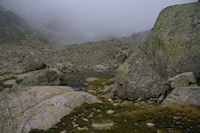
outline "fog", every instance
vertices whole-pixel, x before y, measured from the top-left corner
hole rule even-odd
[[[120,37],[129,36],[134,33],[141,31],[147,30],[152,28],[160,11],[168,6],[173,5],[194,2],[197,0],[0,0],[0,4],[2,4],[7,8],[13,11],[20,16],[26,20],[32,28],[37,29],[41,33],[60,43],[66,44],[93,41],[105,39],[115,37]]]

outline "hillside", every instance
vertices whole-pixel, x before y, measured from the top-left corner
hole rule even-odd
[[[28,28],[24,21],[18,16],[16,15],[12,12],[5,9],[4,7],[0,6],[0,37],[0,44],[5,43],[13,43],[18,44],[22,43],[20,41],[25,39],[26,38],[26,34],[28,30]]]

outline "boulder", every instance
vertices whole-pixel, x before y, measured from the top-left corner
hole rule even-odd
[[[32,59],[30,63],[29,61],[28,63],[23,65],[23,70],[26,72],[31,71],[40,70],[46,67],[46,64],[45,64],[40,61],[36,59]]]
[[[176,76],[169,79],[168,82],[170,82],[170,84],[171,88],[186,87],[190,85],[191,83],[195,84],[197,81],[193,73],[191,72],[188,72],[184,73],[177,75]]]
[[[141,97],[143,98],[156,97],[168,90],[169,86],[167,82],[168,79],[173,76],[185,72],[193,72],[196,77],[200,77],[200,25],[200,3],[194,3],[188,4],[168,7],[161,12],[154,26],[147,36],[145,40],[139,45],[133,53],[127,60],[124,64],[119,67],[117,72],[116,79],[118,85],[117,94],[119,96],[122,98],[127,98],[133,100],[137,99]]]
[[[23,80],[22,85],[25,86],[55,86],[60,84],[60,81],[59,76],[57,72],[53,70],[39,70],[41,71],[36,71],[38,72],[31,74],[33,75],[30,75]]]
[[[73,88],[67,87],[61,87],[56,86],[52,87],[48,86],[36,86],[32,87],[28,87],[22,88],[16,92],[10,94],[6,94],[2,93],[0,95],[0,125],[1,133],[28,133],[32,129],[41,129],[46,130],[51,127],[55,124],[59,122],[63,117],[71,112],[75,108],[85,103],[91,104],[92,103],[100,102],[96,97],[84,92],[79,92],[73,91]]]
[[[163,104],[176,104],[187,103],[192,104],[198,106],[200,106],[200,87],[179,87],[181,88],[176,88],[173,90],[172,91],[166,98],[163,102]]]

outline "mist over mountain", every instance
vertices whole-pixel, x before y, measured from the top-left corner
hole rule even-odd
[[[101,40],[110,38],[115,37],[120,37],[129,36],[134,33],[142,31],[151,29],[154,24],[159,12],[164,8],[168,6],[173,5],[192,2],[194,2],[197,0],[171,0],[161,1],[153,0],[149,1],[141,0],[58,0],[60,1],[52,0],[0,0],[0,4],[4,5],[7,9],[11,10],[15,13],[21,17],[34,29],[38,31],[44,37],[62,44],[80,43],[84,42]]]

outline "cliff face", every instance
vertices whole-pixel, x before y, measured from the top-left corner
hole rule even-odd
[[[25,39],[29,29],[25,22],[23,21],[24,20],[12,12],[7,10],[2,6],[0,4],[0,44],[9,43],[13,43],[17,44],[21,43],[20,41]]]
[[[179,73],[190,71],[195,73],[196,77],[200,77],[200,3],[192,3],[194,4],[181,5],[177,6],[169,7],[163,10],[160,14],[155,25],[148,35],[143,43],[139,45],[128,60],[123,65],[119,67],[116,79],[118,83],[118,87],[117,91],[119,96],[124,98],[135,99],[142,97],[146,98],[149,97],[156,97],[169,88],[166,82],[168,78],[175,75]]]

